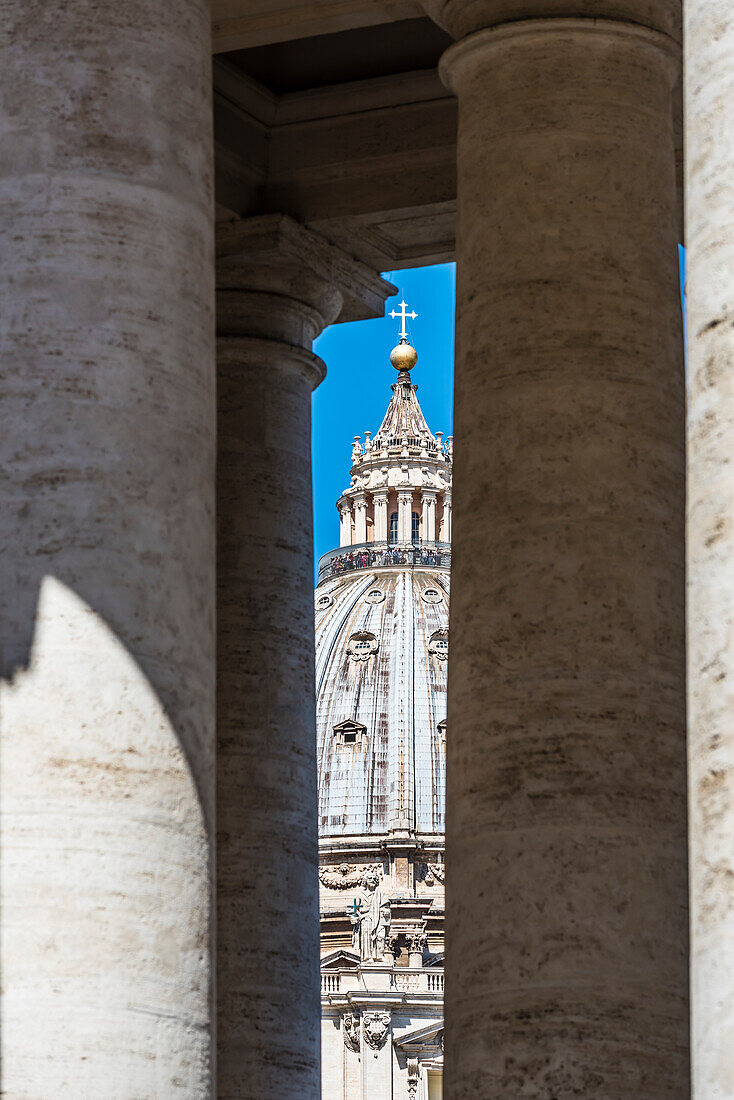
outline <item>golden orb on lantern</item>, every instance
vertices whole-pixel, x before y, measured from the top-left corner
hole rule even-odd
[[[390,354],[390,361],[393,367],[398,371],[410,371],[416,364],[418,356],[416,350],[406,341],[401,340],[396,347],[394,347]]]

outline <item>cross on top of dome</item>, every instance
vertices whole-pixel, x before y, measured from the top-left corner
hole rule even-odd
[[[407,304],[404,300],[400,304],[402,310],[399,312],[393,309],[389,314],[393,319],[400,318],[402,323],[399,335],[402,342],[407,342],[406,319],[415,319],[419,315],[414,311],[407,313]]]
[[[393,309],[390,313],[391,318],[401,318],[401,327],[399,335],[399,342],[390,354],[390,362],[398,372],[409,372],[416,365],[418,354],[408,341],[406,326],[406,319],[415,319],[418,315],[415,311],[407,312],[407,303],[403,300],[400,304],[401,308],[399,312]],[[410,381],[407,373],[399,377],[399,381]]]

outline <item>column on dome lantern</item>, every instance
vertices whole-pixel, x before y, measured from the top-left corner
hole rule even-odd
[[[449,490],[445,490],[443,496],[443,515],[440,535],[441,541],[447,542],[451,542],[451,513],[452,507],[451,498],[451,494]]]
[[[350,502],[347,501],[340,504],[339,508],[340,516],[340,547],[351,545],[352,540],[352,511]]]
[[[387,489],[375,491],[372,495],[374,511],[374,537],[376,542],[388,541],[388,494]]]
[[[354,513],[355,533],[354,537],[356,545],[367,541],[366,515],[367,504],[366,495],[363,491],[354,495]]]
[[[398,491],[398,541],[404,543],[412,541],[412,489],[404,489]]]
[[[432,490],[423,490],[422,495],[422,536],[425,541],[436,541],[436,492]]]

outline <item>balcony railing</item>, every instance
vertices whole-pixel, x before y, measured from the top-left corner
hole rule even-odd
[[[401,993],[416,994],[429,994],[444,995],[444,970],[426,969],[397,968],[378,976],[384,979],[385,991],[394,990]],[[360,980],[355,970],[342,970],[331,972],[321,972],[321,995],[327,997],[331,994],[342,994],[360,989]]]
[[[318,572],[318,583],[335,576],[351,573],[355,570],[374,570],[398,566],[407,567],[428,567],[450,569],[451,553],[450,543],[444,542],[419,540],[406,547],[405,544],[381,543],[366,543],[347,546],[331,551],[320,558]]]

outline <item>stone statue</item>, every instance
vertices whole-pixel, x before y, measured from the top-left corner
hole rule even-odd
[[[385,952],[386,938],[390,925],[391,916],[389,902],[380,889],[378,876],[374,869],[367,868],[362,876],[360,888],[354,903],[348,910],[353,927],[352,934],[352,945],[363,961],[381,961]]]

